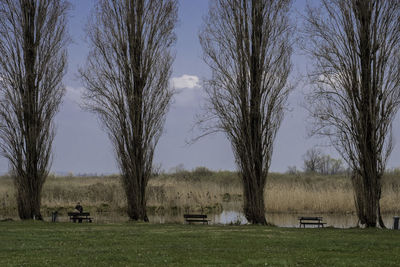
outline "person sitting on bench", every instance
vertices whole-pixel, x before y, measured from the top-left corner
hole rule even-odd
[[[78,202],[75,208],[76,211],[80,213],[84,212],[83,211],[83,208],[80,204],[80,202]]]

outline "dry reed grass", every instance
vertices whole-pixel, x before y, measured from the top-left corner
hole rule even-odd
[[[242,205],[242,190],[240,181],[236,173],[230,172],[181,171],[174,174],[163,174],[151,179],[148,188],[148,206],[150,211],[171,210],[219,210],[223,208],[240,209]],[[268,212],[281,213],[354,213],[354,207],[353,194],[350,179],[344,175],[326,176],[299,174],[295,175],[279,174],[271,174],[268,179],[265,197]],[[79,200],[86,209],[97,212],[110,211],[124,212],[126,205],[125,195],[118,176],[96,177],[57,177],[51,176],[47,181],[44,187],[42,197],[42,205],[44,210],[65,210],[72,209]],[[394,172],[385,176],[383,184],[383,196],[381,201],[383,213],[398,213],[400,209],[400,173]],[[0,182],[0,217],[16,216],[17,212],[12,179],[8,177],[1,177]]]
[[[352,191],[350,182],[345,177],[339,176],[329,176],[325,177],[317,176],[299,176],[293,179],[281,178],[278,174],[276,178],[269,179],[265,193],[267,211],[271,212],[320,213],[350,213],[354,211],[354,205]]]

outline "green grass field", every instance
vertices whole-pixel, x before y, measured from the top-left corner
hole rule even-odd
[[[61,266],[129,266],[170,265],[175,266],[226,265],[299,266],[397,266],[400,262],[400,231],[369,229],[296,229],[256,226],[214,226],[192,225],[164,225],[137,223],[107,224],[88,224],[29,222],[1,222],[0,227],[0,266]]]

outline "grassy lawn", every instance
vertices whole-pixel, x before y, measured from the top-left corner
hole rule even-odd
[[[47,265],[96,266],[179,265],[187,266],[208,265],[239,265],[296,266],[397,266],[400,262],[400,231],[365,229],[295,229],[255,226],[213,226],[172,224],[168,225],[133,223],[109,224],[87,224],[32,222],[1,222],[0,227],[0,266],[42,266]]]

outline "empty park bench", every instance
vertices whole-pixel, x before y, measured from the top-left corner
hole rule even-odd
[[[207,215],[201,214],[184,214],[185,221],[190,224],[193,223],[197,222],[205,224],[208,224],[209,220],[207,219]]]
[[[319,227],[324,227],[324,224],[327,224],[323,222],[322,223],[323,217],[298,217],[299,221],[299,225],[301,229],[302,225],[305,229],[306,225],[317,225],[319,229]]]
[[[90,213],[86,212],[78,213],[80,212],[68,212],[69,220],[75,222],[73,223],[77,222],[82,223],[82,221],[86,221],[91,223],[92,222],[92,218],[90,217]]]

